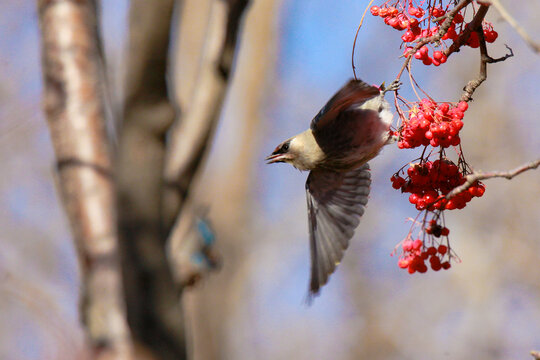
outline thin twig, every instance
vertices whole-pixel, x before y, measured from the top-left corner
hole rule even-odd
[[[166,185],[178,192],[181,203],[187,195],[189,185],[205,153],[220,114],[229,81],[229,75],[231,70],[243,12],[248,6],[249,0],[230,0],[225,2],[220,0],[214,0],[211,11],[210,28],[206,39],[203,59],[194,95],[189,108],[183,116],[176,121],[169,134],[170,138],[165,164],[164,175]]]
[[[447,200],[466,190],[477,181],[482,180],[493,178],[505,178],[509,180],[522,173],[528,170],[535,169],[540,166],[540,159],[537,160],[524,164],[512,170],[508,171],[499,171],[484,173],[477,171],[470,174],[465,177],[466,180],[465,183],[455,188],[450,192],[446,196]]]
[[[188,216],[185,206],[194,178],[204,159],[211,142],[214,131],[217,125],[230,81],[232,69],[240,33],[243,16],[249,4],[249,0],[214,0],[212,5],[208,31],[206,36],[197,84],[190,106],[182,117],[177,120],[169,133],[169,141],[164,170],[165,189],[163,196],[163,212],[172,215],[171,221],[174,228],[178,228],[183,216]],[[181,241],[182,232],[172,231],[168,238],[168,243],[172,244]]]
[[[534,52],[539,53],[540,51],[540,44],[532,40],[532,39],[526,31],[508,12],[500,2],[499,0],[490,0],[489,2],[495,7],[505,21],[509,23],[529,46]]]
[[[371,6],[374,0],[371,0],[367,6],[366,7],[362,16],[359,24],[354,38],[352,51],[351,60],[352,68],[355,81],[356,80],[358,80],[356,74],[354,62],[354,58],[356,43],[359,31],[363,23],[365,15],[366,15],[367,11]]]

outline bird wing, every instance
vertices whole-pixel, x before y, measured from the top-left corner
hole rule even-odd
[[[380,95],[380,90],[376,87],[368,84],[360,80],[351,79],[348,83],[343,86],[326,104],[313,119],[310,126],[314,134],[325,130],[325,128],[332,127],[334,120],[336,120],[341,112],[361,104],[367,100]]]
[[[309,288],[309,298],[317,294],[322,286],[327,283],[329,277],[343,258],[344,251],[348,246],[367,204],[371,181],[371,177],[368,164],[366,163],[358,169],[342,173],[323,170],[314,170],[310,172],[306,184],[311,257],[311,276]]]

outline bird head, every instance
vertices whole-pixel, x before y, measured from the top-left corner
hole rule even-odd
[[[272,154],[266,157],[267,164],[278,163],[278,162],[293,163],[296,158],[293,142],[293,137],[283,142],[276,147]]]

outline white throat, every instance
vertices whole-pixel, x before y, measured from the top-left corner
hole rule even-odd
[[[300,170],[311,170],[316,168],[324,159],[324,153],[317,143],[314,137],[311,129],[308,129],[293,138],[290,143],[290,151],[294,157],[291,161],[291,164],[296,168]]]

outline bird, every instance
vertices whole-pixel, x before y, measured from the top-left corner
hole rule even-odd
[[[385,92],[398,90],[400,83],[395,81],[387,88],[370,85],[359,79],[351,79],[327,102],[312,120],[308,129],[280,143],[266,159],[268,164],[279,163],[287,163],[302,171],[310,171],[305,185],[307,202],[311,266],[308,293],[308,300],[319,294],[321,289],[340,263],[358,225],[367,205],[371,182],[371,175],[368,161],[378,155],[383,146],[395,140],[390,129],[393,117],[389,104],[384,98]]]

